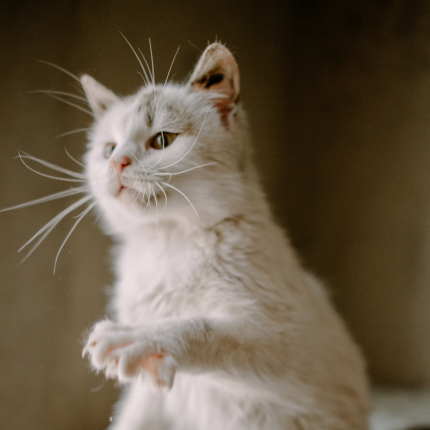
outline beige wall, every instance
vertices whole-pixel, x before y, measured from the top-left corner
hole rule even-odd
[[[86,115],[45,96],[27,92],[38,89],[71,90],[71,78],[33,59],[48,60],[76,73],[89,73],[122,95],[134,91],[140,83],[137,61],[117,31],[121,31],[147,54],[149,36],[153,43],[157,80],[163,81],[178,44],[181,48],[172,73],[183,80],[199,53],[188,41],[203,50],[208,40],[221,39],[234,51],[242,72],[243,100],[249,112],[259,168],[278,219],[287,227],[306,264],[329,283],[335,301],[367,355],[372,376],[383,382],[430,383],[430,158],[430,14],[424,1],[375,1],[349,2],[321,1],[222,1],[207,3],[192,1],[60,1],[19,2],[4,0],[0,5],[0,135],[3,150],[0,165],[0,207],[11,206],[67,187],[27,171],[15,158],[18,148],[68,168],[76,168],[64,153],[65,146],[78,159],[84,151],[84,135],[55,138],[59,133],[90,124]],[[0,429],[101,429],[109,422],[110,406],[117,393],[113,385],[90,373],[87,363],[80,359],[81,333],[103,314],[110,280],[108,240],[101,235],[91,216],[75,231],[60,256],[56,274],[52,275],[55,254],[74,220],[64,221],[22,266],[16,250],[44,224],[68,204],[60,201],[0,214],[0,328]]]

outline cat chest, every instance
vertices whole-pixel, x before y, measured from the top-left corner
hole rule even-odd
[[[205,307],[202,290],[205,280],[207,263],[202,253],[197,250],[184,247],[172,247],[161,249],[144,249],[139,252],[128,251],[121,259],[118,268],[118,277],[114,293],[113,302],[114,308],[120,321],[127,324],[147,323],[159,318],[187,316],[200,312]]]

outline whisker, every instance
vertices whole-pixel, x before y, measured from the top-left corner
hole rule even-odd
[[[202,50],[195,45],[189,41],[188,42],[189,44],[195,48],[201,53],[204,52]]]
[[[73,107],[94,117],[93,113],[91,111],[86,109],[81,106],[69,101],[55,95],[54,94],[46,93],[46,95],[52,98],[60,101]]]
[[[150,198],[149,193],[147,197],[145,192],[143,192],[143,201],[146,197],[147,201],[147,203],[144,210],[143,209],[143,213],[147,210],[150,205]]]
[[[158,204],[158,199],[157,199],[155,191],[153,186],[151,186],[151,190],[154,197],[154,198],[156,209],[157,218],[156,231],[158,230],[159,217]]]
[[[180,45],[179,45],[176,51],[170,66],[164,83],[163,88],[156,107],[155,112],[156,114],[158,111],[159,105],[163,96],[166,86],[171,71],[175,60],[180,48]],[[156,166],[161,160],[163,158],[164,150],[164,143],[163,145],[163,151],[161,156],[159,160],[152,167]],[[170,99],[167,99],[163,104],[162,108],[163,106],[164,108],[164,104]]]
[[[80,206],[81,206],[89,200],[93,198],[91,195],[88,195],[79,200],[61,212],[50,221],[46,224],[21,247],[17,252],[20,252],[26,247],[35,239],[39,236],[49,228],[54,225],[54,226],[58,224],[61,220],[71,212]]]
[[[145,63],[148,70],[149,76],[150,74],[151,79],[148,79],[148,77],[145,72],[145,74],[147,77],[147,84],[148,86],[153,79],[148,62],[147,62],[146,58],[140,49],[139,47],[138,50],[142,57]]]
[[[146,159],[145,167],[147,167],[149,163],[149,155],[147,150],[145,149],[144,148],[144,152]]]
[[[167,74],[159,100],[156,109],[156,113],[158,110],[158,106],[162,97],[163,96],[166,85],[171,71],[175,60],[180,48],[180,45],[179,45],[174,56]]]
[[[85,168],[85,165],[76,159],[72,156],[70,154],[65,147],[65,151],[69,158],[77,164],[82,167]]]
[[[163,193],[165,197],[165,201],[164,210],[165,211],[167,207],[167,195],[165,191],[158,182],[155,181],[154,184],[155,184],[160,188]]]
[[[60,134],[56,136],[56,138],[60,138],[65,136],[77,133],[84,132],[88,131],[90,128],[86,127],[88,128],[81,128],[65,132]]]
[[[213,165],[217,164],[216,162],[212,162],[206,164],[193,167],[180,172],[170,173],[153,173],[154,176],[170,176],[182,174],[196,169],[211,165]]]
[[[69,170],[56,165],[46,161],[33,156],[25,152],[23,152],[23,156],[20,152],[19,156],[20,158],[29,159],[45,166],[52,169],[53,170],[60,172],[79,179],[85,179],[85,175],[80,173]]]
[[[145,85],[149,85],[149,81],[145,78],[141,72],[137,71],[137,74],[141,77],[145,84]]]
[[[49,228],[45,231],[45,232],[34,245],[20,262],[20,264],[23,264],[30,256],[39,246],[45,239],[56,226],[59,223],[55,223]]]
[[[87,104],[88,102],[86,98],[72,93],[62,91],[50,90],[32,90],[34,91],[29,91],[30,95],[32,93],[38,93],[52,95],[50,94],[62,95],[77,99],[78,100],[85,102]]]
[[[135,50],[131,44],[121,31],[120,32],[119,32],[121,35],[123,37],[131,49],[138,61],[145,75],[146,77],[147,75],[146,71],[140,59]],[[147,77],[148,81],[150,80]]]
[[[81,187],[77,188],[74,188],[56,193],[34,200],[24,203],[3,209],[0,210],[0,212],[4,212],[8,211],[22,208],[43,203],[54,200],[75,195],[81,193],[86,192],[90,189],[86,187]]]
[[[86,181],[83,179],[71,179],[67,178],[59,177],[54,176],[45,174],[34,169],[29,166],[20,155],[19,157],[24,166],[29,170],[41,176],[61,181],[72,182],[78,182],[82,183]]]
[[[77,226],[80,222],[85,216],[96,204],[96,202],[94,202],[88,206],[80,215],[74,224],[64,240],[61,245],[57,253],[55,260],[53,273],[55,274],[56,267],[59,255],[60,255],[61,251],[69,238]]]
[[[160,169],[164,169],[172,166],[176,164],[186,157],[188,154],[190,152],[197,141],[200,135],[204,125],[206,119],[210,109],[212,108],[210,106],[207,111],[203,120],[203,122],[198,134],[195,140],[191,146],[188,150],[180,159],[173,163],[167,166],[161,167],[160,168]]]
[[[181,191],[177,188],[165,182],[161,182],[162,184],[171,188],[175,190],[181,194],[188,202],[190,204],[196,215],[198,220],[200,220],[199,216],[194,206],[188,197]]]
[[[153,86],[155,90],[155,78],[154,65],[153,56],[151,40],[149,37],[149,42],[151,58],[152,68],[152,76]]]
[[[53,63],[47,61],[41,60],[37,60],[35,61],[46,64],[63,72],[70,76],[74,79],[80,83],[80,79],[77,76],[63,68]]]
[[[80,83],[79,86],[76,85],[72,83],[69,83],[70,86],[79,92],[82,96],[86,97],[85,93],[82,89],[82,87]]]
[[[149,75],[151,78],[153,85],[154,88],[155,86],[154,82],[154,77],[151,73],[151,68],[149,66],[148,61],[146,61],[146,57],[143,54],[143,53],[140,48],[137,48],[140,53],[140,54],[145,62],[146,66],[148,70]],[[150,84],[150,80],[148,80],[147,83],[148,86]]]
[[[134,153],[133,156],[136,160],[140,166],[144,171],[146,174],[146,170],[142,163],[140,161]]]
[[[132,191],[134,191],[132,197],[133,198],[134,196],[134,199],[132,203],[132,204],[136,203],[137,200],[139,196],[140,193],[141,192],[135,189]]]

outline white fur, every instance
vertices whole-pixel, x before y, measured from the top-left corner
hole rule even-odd
[[[97,118],[92,129],[86,161],[86,173],[107,231],[118,241],[114,259],[117,278],[111,302],[114,320],[95,323],[84,349],[95,369],[127,385],[110,430],[162,429],[177,430],[251,430],[255,429],[366,430],[368,405],[367,384],[362,357],[330,303],[321,284],[304,270],[282,231],[273,221],[253,166],[245,116],[237,96],[239,81],[236,63],[226,47],[215,43],[207,49],[192,76],[191,82],[185,85],[147,86],[131,97],[120,99],[96,82],[84,76],[82,83]],[[146,145],[153,135],[161,131],[179,134],[176,140],[164,150],[156,150]],[[221,84],[206,88],[199,77],[221,72],[225,75]],[[109,160],[103,157],[105,146],[110,141],[117,145]],[[132,161],[121,173],[118,169],[123,159]],[[118,192],[122,184],[132,188]]]

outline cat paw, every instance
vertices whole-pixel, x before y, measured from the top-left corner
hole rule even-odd
[[[165,387],[169,389],[172,387],[177,367],[177,361],[160,341],[157,336],[151,335],[150,330],[122,325],[107,320],[97,323],[93,328],[82,352],[82,356],[88,355],[94,369],[105,373],[106,377],[116,379],[120,382],[128,382],[148,375],[157,388]]]

